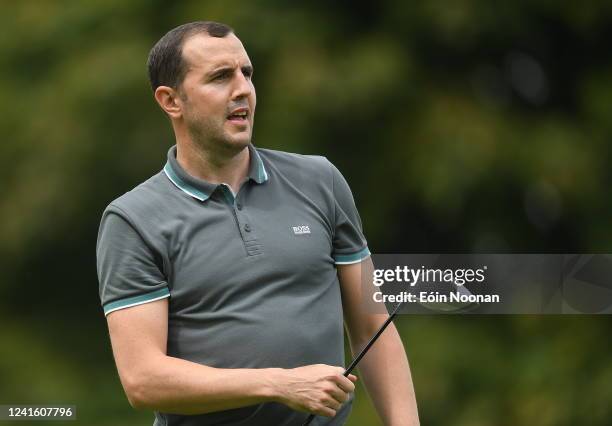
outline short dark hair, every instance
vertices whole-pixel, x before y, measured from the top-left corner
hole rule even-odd
[[[154,45],[149,54],[147,64],[149,79],[153,92],[160,86],[168,86],[177,89],[181,83],[187,71],[182,56],[182,47],[186,39],[196,34],[203,33],[213,37],[223,38],[230,33],[234,32],[232,28],[225,24],[211,21],[196,21],[179,26],[171,30],[167,33]]]

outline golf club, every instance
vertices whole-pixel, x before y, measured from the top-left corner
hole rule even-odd
[[[399,302],[398,304],[377,332],[360,352],[352,361],[346,369],[343,374],[346,378],[352,371],[374,343],[392,321],[396,315],[403,302]],[[309,425],[316,416],[312,413],[301,426],[305,426]]]

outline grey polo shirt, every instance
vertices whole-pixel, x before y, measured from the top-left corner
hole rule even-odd
[[[359,262],[370,255],[350,189],[339,171],[324,157],[301,155],[250,147],[249,173],[236,195],[228,185],[210,183],[187,174],[177,163],[175,146],[169,150],[167,162],[163,170],[110,204],[103,213],[97,244],[97,262],[100,298],[105,313],[169,297],[167,355],[218,368],[290,368],[317,363],[344,366],[343,321],[340,289],[335,265]],[[156,413],[155,425],[300,425],[306,416],[278,403],[266,403],[237,409],[192,416]],[[351,404],[347,403],[332,422],[320,423],[342,425],[348,416]]]

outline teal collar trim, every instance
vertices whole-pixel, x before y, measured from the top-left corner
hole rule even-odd
[[[256,183],[261,184],[267,181],[269,177],[262,160],[259,154],[253,145],[249,145],[250,159],[249,178],[255,181]]]
[[[220,184],[214,184],[192,176],[185,172],[176,159],[176,144],[169,149],[166,163],[163,170],[170,181],[178,188],[189,195],[201,201],[206,201]],[[259,185],[267,181],[269,177],[263,162],[259,154],[253,145],[249,145],[250,160],[248,177]]]

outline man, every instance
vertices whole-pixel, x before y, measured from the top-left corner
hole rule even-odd
[[[251,139],[256,101],[252,66],[244,47],[229,26],[212,22],[194,22],[171,30],[152,49],[147,66],[156,101],[170,119],[177,140],[162,171],[111,203],[103,214],[97,248],[100,291],[120,379],[132,406],[155,410],[155,425],[301,425],[309,412],[319,416],[313,424],[343,425],[349,414],[356,376],[343,377],[343,314],[354,352],[364,345],[387,316],[366,314],[361,305],[361,268],[371,269],[369,253],[350,190],[340,173],[326,159],[254,148]],[[384,423],[395,426],[419,424],[407,359],[396,329],[391,325],[360,364],[366,386]]]

